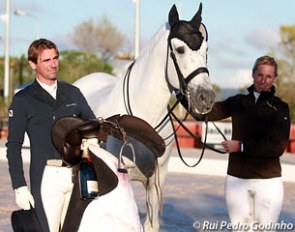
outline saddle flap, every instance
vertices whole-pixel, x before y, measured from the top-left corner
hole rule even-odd
[[[110,192],[117,187],[118,183],[118,178],[117,176],[107,164],[99,157],[93,154],[91,150],[89,154],[94,166],[95,172],[96,170],[98,184],[99,186],[99,196],[102,196]]]
[[[80,135],[77,133],[73,133],[73,132],[78,126],[84,124],[85,120],[75,117],[63,117],[55,122],[51,129],[51,139],[54,146],[61,156],[61,157],[67,164],[74,165],[79,163],[81,158],[82,153],[80,148],[82,139]]]
[[[166,147],[165,143],[162,137],[156,132],[154,128],[150,126],[147,122],[137,117],[129,115],[115,115],[106,119],[113,122],[117,121],[121,127],[125,130],[127,135],[139,141],[144,144],[147,148],[151,150],[156,157],[160,157],[164,154]]]

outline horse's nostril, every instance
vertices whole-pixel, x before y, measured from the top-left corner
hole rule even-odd
[[[200,103],[201,102],[204,104],[208,105],[212,105],[214,98],[214,97],[212,98],[211,94],[207,92],[203,93],[202,92],[199,96]]]
[[[200,99],[202,102],[206,100],[206,95],[205,97],[202,93],[200,96]]]

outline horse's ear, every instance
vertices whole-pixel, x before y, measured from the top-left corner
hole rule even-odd
[[[175,5],[175,3],[170,10],[169,15],[169,23],[171,27],[179,21],[179,17],[177,9]]]
[[[202,22],[199,29],[199,30],[207,43],[208,40],[208,33],[206,27]]]
[[[199,29],[200,25],[201,25],[202,17],[201,18],[202,10],[202,3],[200,3],[199,8],[196,14],[195,14],[191,20],[191,24],[197,29]]]

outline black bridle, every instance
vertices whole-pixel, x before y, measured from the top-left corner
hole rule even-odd
[[[169,38],[168,47],[169,45],[170,52],[170,56],[172,59],[175,68],[177,73],[177,75],[179,82],[179,92],[177,100],[173,107],[171,109],[168,105],[168,112],[169,116],[172,126],[177,149],[179,157],[186,166],[190,167],[194,167],[198,165],[201,161],[205,152],[206,144],[208,127],[207,120],[205,121],[206,129],[204,142],[200,156],[196,163],[192,165],[188,164],[184,159],[181,152],[179,143],[178,142],[177,130],[181,127],[187,131],[192,137],[196,138],[196,136],[190,131],[188,129],[184,124],[183,122],[187,119],[188,115],[192,109],[191,110],[190,101],[190,96],[188,90],[187,92],[187,87],[190,81],[194,78],[198,76],[199,74],[206,73],[207,73],[209,77],[209,70],[205,67],[200,67],[195,70],[191,72],[185,79],[180,69],[177,61],[176,56],[173,50],[171,42],[172,38]],[[183,120],[179,120],[175,114],[174,115],[173,110],[179,103],[185,96],[186,98],[188,103],[188,107],[187,112]],[[177,121],[179,125],[177,129],[174,128],[172,117]]]
[[[186,97],[187,100],[189,105],[188,110],[189,111],[191,110],[190,103],[190,96],[188,90],[187,92],[187,87],[190,81],[197,76],[202,73],[207,73],[209,77],[209,70],[205,67],[200,67],[195,70],[191,72],[185,79],[181,71],[177,61],[176,56],[173,50],[171,42],[172,38],[170,35],[168,38],[167,56],[166,63],[166,77],[167,75],[168,63],[168,59],[169,49],[170,51],[170,56],[173,62],[177,75],[179,83],[179,89],[177,89],[173,88],[175,92],[180,91],[179,96],[180,94],[181,98],[177,98],[176,102],[174,104],[171,108],[168,105],[168,112],[160,122],[155,128],[156,129],[158,128],[168,119],[175,108],[180,102],[183,97]],[[168,83],[170,81],[167,79]],[[170,83],[170,86],[172,86]]]
[[[207,73],[209,77],[209,69],[208,71],[207,67],[200,67],[195,70],[191,73],[185,78],[184,77],[180,69],[177,61],[176,56],[173,50],[171,42],[172,38],[168,38],[169,41],[168,44],[170,51],[170,56],[172,59],[174,64],[175,70],[176,68],[177,75],[179,82],[180,87],[179,88],[180,92],[185,95],[187,94],[187,86],[191,80],[201,73]],[[167,50],[168,52],[168,49]]]
[[[205,120],[206,129],[205,132],[205,136],[201,154],[197,162],[193,165],[189,165],[184,159],[181,153],[180,147],[178,142],[177,131],[180,127],[184,128],[192,137],[197,138],[197,136],[192,133],[183,123],[187,118],[191,110],[190,101],[190,96],[188,90],[187,92],[187,87],[190,81],[192,80],[200,74],[205,73],[209,74],[209,70],[205,67],[200,67],[191,72],[185,79],[179,67],[176,56],[173,50],[171,42],[172,38],[168,37],[167,57],[166,70],[166,77],[167,75],[168,55],[170,49],[170,56],[172,59],[177,75],[179,82],[179,89],[174,89],[174,91],[180,91],[179,96],[171,108],[168,104],[167,109],[167,113],[154,129],[157,130],[169,120],[171,122],[173,130],[173,134],[163,139],[165,140],[169,139],[173,135],[175,139],[178,152],[180,158],[185,165],[189,167],[194,167],[200,163],[203,157],[206,146],[207,147],[220,153],[225,153],[225,152],[217,150],[213,148],[206,145],[208,126],[207,120]],[[130,74],[133,66],[136,61],[135,59],[129,66],[124,78],[123,87],[123,95],[125,107],[126,110],[129,115],[133,115],[130,102],[129,91]],[[183,120],[179,120],[173,112],[176,107],[185,96],[189,104],[186,115]],[[180,124],[176,130],[174,127],[172,117]]]

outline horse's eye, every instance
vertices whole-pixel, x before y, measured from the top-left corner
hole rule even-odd
[[[182,54],[184,54],[185,50],[186,49],[182,46],[177,48],[176,49],[177,53]]]

